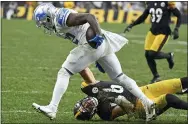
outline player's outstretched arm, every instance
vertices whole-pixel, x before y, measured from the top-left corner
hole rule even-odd
[[[124,33],[131,30],[132,27],[141,23],[145,21],[145,20],[148,16],[149,15],[149,11],[148,8],[146,8],[142,15],[135,21],[127,27],[125,28]]]
[[[94,15],[87,13],[70,13],[70,16],[69,14],[66,24],[67,22],[67,26],[71,27],[72,26],[77,26],[85,24],[85,23],[89,23],[92,29],[93,29],[96,34],[97,35],[101,35],[101,30],[97,20]]]

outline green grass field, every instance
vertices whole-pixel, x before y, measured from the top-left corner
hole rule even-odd
[[[17,20],[2,20],[2,85],[1,92],[2,106],[1,110],[2,118],[1,122],[4,123],[112,123],[114,122],[107,122],[101,121],[96,115],[92,121],[88,122],[78,121],[74,119],[73,112],[73,107],[76,101],[85,96],[80,90],[81,78],[78,74],[72,77],[68,89],[59,106],[58,114],[56,119],[52,121],[43,115],[36,112],[31,106],[33,102],[45,105],[50,102],[52,93],[56,79],[57,73],[65,59],[71,49],[75,47],[70,41],[59,38],[55,36],[50,36],[46,35],[40,30],[35,27],[35,23],[33,21]],[[143,24],[133,28],[131,32],[126,34],[129,40],[129,44],[125,46],[122,50],[117,53],[124,72],[129,76],[136,80],[137,84],[140,86],[147,84],[152,77],[145,60],[143,47],[144,45],[144,39],[146,34],[149,29],[150,25]],[[163,50],[167,52],[171,51],[175,52],[175,66],[173,70],[169,70],[166,60],[157,61],[158,66],[158,70],[163,80],[178,77],[183,77],[187,75],[187,25],[182,25],[180,29],[180,38],[177,40],[170,39],[168,43]],[[173,109],[170,109],[151,123],[186,123],[187,117],[187,112]],[[105,23],[100,25],[104,29],[114,32],[120,33],[124,30],[125,24],[109,24]],[[98,80],[109,80],[106,74],[101,73],[91,64],[91,69]],[[114,123],[127,123],[144,122],[142,121],[133,119],[127,122],[127,116],[116,119]],[[187,100],[187,95],[178,96],[182,99]]]

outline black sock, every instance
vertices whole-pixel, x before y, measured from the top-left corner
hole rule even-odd
[[[166,97],[167,105],[168,107],[172,107],[176,109],[179,109],[188,110],[188,103],[180,99],[176,96],[171,94],[167,94]]]
[[[188,88],[188,77],[183,77],[185,78],[180,78],[182,86],[182,89],[184,89]]]
[[[154,59],[169,59],[170,58],[170,54],[168,53],[161,52],[157,52],[155,55]]]
[[[168,105],[163,108],[161,109],[156,109],[156,113],[158,116],[163,113],[170,108]]]
[[[155,60],[150,56],[148,55],[148,51],[145,52],[145,58],[146,56],[147,63],[154,77],[159,77],[159,75],[157,71],[156,64]]]

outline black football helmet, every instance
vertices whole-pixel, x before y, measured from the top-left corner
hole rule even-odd
[[[98,100],[94,97],[92,97],[88,96],[84,98],[77,102],[74,107],[74,117],[79,120],[89,120],[93,117],[96,112],[98,104]]]

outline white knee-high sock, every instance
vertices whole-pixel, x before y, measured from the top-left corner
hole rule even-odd
[[[145,102],[149,101],[149,100],[141,90],[138,86],[135,81],[124,74],[120,76],[115,79],[115,81],[122,85],[123,86],[128,90],[135,96],[143,102],[145,103]]]
[[[66,91],[69,83],[69,79],[71,75],[63,68],[61,68],[58,73],[57,78],[57,79],[53,92],[52,99],[50,103],[50,106],[55,107],[56,110],[55,111],[57,110],[58,106],[63,95]]]

